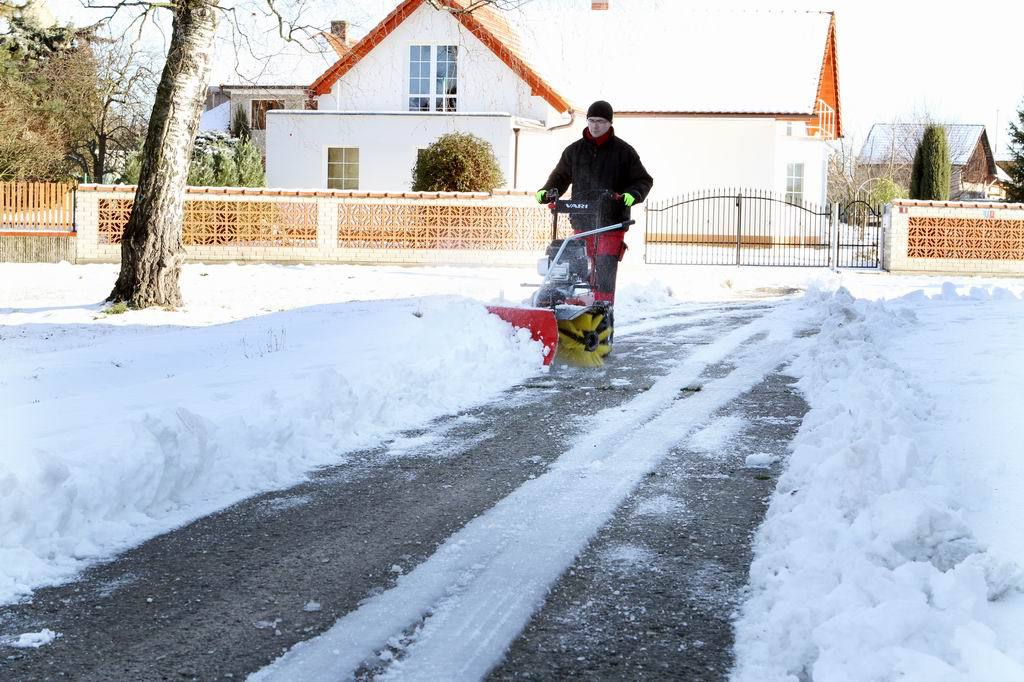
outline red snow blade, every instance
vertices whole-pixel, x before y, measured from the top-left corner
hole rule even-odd
[[[558,340],[558,327],[555,315],[551,309],[543,308],[531,308],[488,306],[488,311],[517,328],[529,329],[533,339],[541,342],[544,347],[544,365],[550,365],[554,358]]]

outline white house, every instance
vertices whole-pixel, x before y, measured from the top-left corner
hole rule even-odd
[[[633,144],[656,181],[651,196],[666,197],[697,189],[731,187],[768,189],[800,200],[824,201],[830,141],[842,135],[834,14],[820,12],[688,11],[678,1],[620,0],[611,9],[599,2],[550,14],[528,3],[513,11],[497,12],[485,6],[465,13],[459,0],[405,0],[309,86],[318,103],[317,111],[270,111],[267,115],[267,180],[270,187],[408,190],[417,152],[447,131],[470,132],[491,142],[510,188],[540,189],[562,148],[582,133],[587,105],[600,98],[614,105],[616,134]]]

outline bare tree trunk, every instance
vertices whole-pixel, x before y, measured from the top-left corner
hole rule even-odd
[[[191,155],[210,73],[212,48],[217,24],[217,0],[177,0],[171,42],[158,89],[143,151],[140,175],[133,208],[123,235],[120,273],[108,301],[126,301],[132,308],[181,305],[179,278],[184,256],[182,233],[184,198]]]
[[[93,182],[102,183],[105,172],[106,142],[107,143],[106,135],[101,133],[97,137],[95,152],[93,156]]]

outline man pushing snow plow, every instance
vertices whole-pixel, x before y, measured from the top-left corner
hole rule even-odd
[[[629,219],[630,206],[645,199],[654,183],[633,147],[615,136],[612,125],[613,109],[606,101],[596,101],[589,107],[583,136],[565,149],[542,190],[536,193],[537,202],[549,204],[553,213],[552,241],[538,267],[545,280],[532,297],[532,308],[490,307],[490,311],[515,326],[530,329],[533,336],[545,345],[545,364],[550,364],[555,355],[568,364],[600,367],[611,350],[613,335],[613,309],[617,268],[626,251],[625,232],[634,221]],[[567,214],[575,234],[564,240],[556,239],[559,213]],[[557,199],[571,186],[573,196],[568,200]]]

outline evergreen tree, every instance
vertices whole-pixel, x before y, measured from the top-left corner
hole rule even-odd
[[[122,182],[126,184],[137,184],[140,177],[142,157],[140,148],[128,158],[122,178]]]
[[[243,141],[249,141],[251,137],[251,128],[247,114],[244,108],[239,107],[235,112],[231,125],[231,135]]]
[[[192,186],[216,186],[216,175],[213,158],[213,154],[202,154],[200,155],[193,155],[187,178],[187,185]]]
[[[951,165],[948,144],[944,128],[938,125],[928,125],[915,153],[911,182],[911,198],[929,200],[945,200],[949,198],[951,173]]]
[[[249,141],[243,141],[218,131],[206,131],[197,136],[191,160],[187,181],[189,186],[230,186],[253,187],[263,186],[265,181],[262,157],[258,148]],[[137,184],[140,173],[142,152],[141,149],[128,159],[123,181],[129,184]]]
[[[1013,202],[1024,202],[1024,104],[1018,112],[1018,122],[1011,121],[1009,126],[1010,140],[1009,147],[1012,165],[1007,171],[1011,179],[1006,185],[1007,200]]]
[[[923,148],[921,143],[919,142],[916,148],[911,173],[909,191],[909,197],[913,199],[920,199],[921,189],[921,181],[923,173]]]
[[[251,142],[243,140],[235,146],[234,154],[238,177],[238,185],[245,187],[259,187],[265,184],[264,168],[260,152]]]
[[[213,184],[217,186],[239,186],[238,169],[235,158],[234,145],[229,146],[225,145],[214,150],[212,156],[212,160],[214,180]]]

